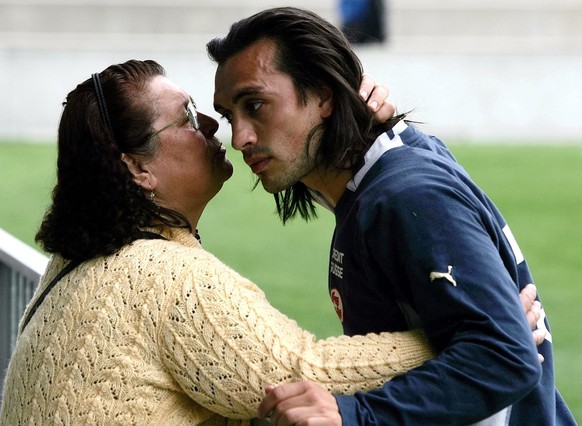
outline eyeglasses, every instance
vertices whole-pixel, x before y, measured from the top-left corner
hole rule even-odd
[[[174,120],[165,126],[151,134],[145,139],[148,140],[154,137],[163,131],[177,124],[182,124],[189,120],[191,126],[196,130],[200,130],[200,125],[197,114],[196,106],[192,98],[190,96],[190,100],[186,107],[186,114]]]

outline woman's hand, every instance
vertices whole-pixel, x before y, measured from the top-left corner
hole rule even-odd
[[[361,97],[366,103],[370,111],[374,112],[374,121],[377,123],[381,123],[386,121],[395,115],[396,109],[395,105],[387,100],[389,93],[389,91],[387,87],[381,84],[377,84],[375,80],[371,76],[364,74],[362,80],[359,93]]]
[[[542,309],[540,301],[535,300],[537,295],[537,290],[534,284],[527,284],[520,293],[520,297],[521,303],[533,335],[534,341],[537,347],[543,342],[547,334],[547,330],[544,328],[541,329],[537,328],[537,324],[541,317]],[[541,363],[544,359],[541,354],[537,354]]]

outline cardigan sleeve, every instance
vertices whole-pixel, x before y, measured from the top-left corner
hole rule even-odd
[[[269,304],[261,290],[254,284],[223,264],[209,253],[201,250],[180,273],[174,272],[174,282],[159,329],[158,338],[161,356],[165,364],[184,391],[196,402],[223,416],[231,418],[253,418],[264,395],[266,385],[305,380],[318,383],[333,393],[349,394],[378,387],[392,378],[420,365],[435,356],[421,331],[415,331],[350,337],[344,336],[318,340]]]

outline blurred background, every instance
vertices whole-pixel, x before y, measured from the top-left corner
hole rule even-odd
[[[568,143],[582,141],[582,0],[374,0],[376,7],[381,3],[383,12],[374,11],[384,32],[384,41],[354,45],[367,72],[391,87],[391,97],[402,111],[414,109],[416,118],[427,124],[430,130],[446,138],[455,137],[469,142],[500,137],[521,142]],[[205,52],[205,43],[214,36],[225,34],[232,22],[266,7],[288,5],[304,7],[314,10],[340,27],[353,0],[289,0],[285,2],[269,0],[164,0],[0,0],[0,140],[54,140],[62,100],[75,84],[111,64],[132,58],[157,60],[166,67],[169,77],[188,89],[205,112],[212,111],[213,67]]]
[[[132,59],[155,59],[167,68],[168,77],[191,92],[200,110],[217,118],[212,107],[214,66],[205,54],[206,41],[226,33],[231,23],[266,7],[288,5],[309,8],[349,32],[366,72],[390,87],[392,99],[400,111],[413,111],[410,117],[423,123],[423,130],[437,135],[448,143],[459,160],[502,210],[530,263],[553,327],[558,385],[579,421],[582,417],[582,323],[577,315],[582,301],[582,243],[582,0],[286,0],[210,0],[0,0],[0,227],[36,249],[34,235],[49,201],[54,182],[56,129],[66,94],[82,81],[111,64]],[[251,191],[254,178],[237,153],[228,152],[235,165],[235,174],[207,210],[200,226],[205,247],[261,286],[272,303],[321,338],[342,332],[327,295],[327,265],[333,218],[327,211],[320,212],[320,219],[307,225],[297,221],[282,227],[274,213],[273,198],[260,189]],[[219,135],[227,144],[230,136],[227,124],[222,120]],[[371,2],[371,9],[360,11],[353,9],[358,1]],[[13,333],[15,322],[1,335]],[[6,321],[0,320],[0,327],[8,328]],[[0,319],[4,308],[0,299]]]

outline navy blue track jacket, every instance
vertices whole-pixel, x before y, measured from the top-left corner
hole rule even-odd
[[[373,391],[352,396],[336,396],[345,425],[389,424],[422,425],[448,425],[476,423],[503,410],[493,424],[528,425],[576,425],[575,421],[555,387],[551,335],[536,349],[519,298],[519,291],[533,280],[524,257],[502,216],[483,191],[478,188],[441,141],[401,122],[393,130],[379,137],[366,155],[365,164],[355,176],[335,207],[336,225],[330,256],[329,288],[330,296],[347,335],[423,328],[429,340],[439,353],[438,357]],[[544,314],[538,326],[550,328]],[[537,359],[538,349],[546,359],[541,366]]]

